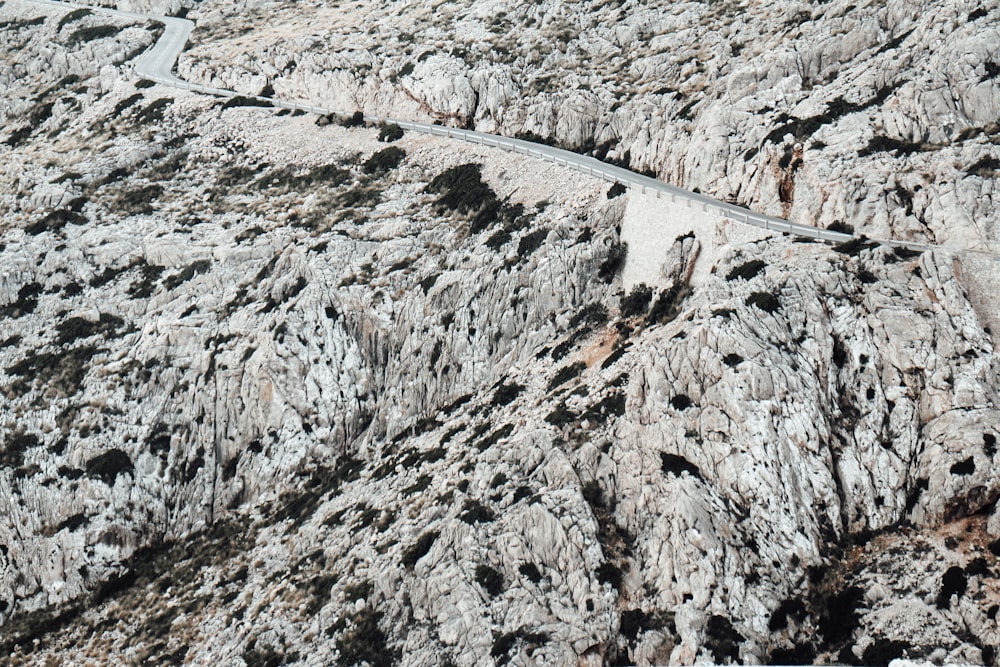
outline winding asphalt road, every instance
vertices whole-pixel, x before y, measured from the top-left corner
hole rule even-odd
[[[548,161],[614,183],[618,183],[708,212],[715,212],[725,219],[754,226],[779,233],[785,233],[838,243],[854,240],[853,235],[790,222],[786,220],[753,212],[748,209],[676,187],[653,178],[570,151],[528,141],[471,131],[365,114],[364,120],[371,123],[395,123],[405,130],[455,139],[515,152]],[[194,25],[193,21],[174,17],[140,14],[52,0],[25,0],[34,3],[64,8],[87,8],[94,12],[143,21],[151,20],[164,24],[165,30],[153,48],[138,58],[135,64],[135,72],[144,78],[175,88],[223,97],[241,96],[236,91],[199,85],[179,79],[172,71],[177,59],[186,46]],[[243,97],[268,103],[277,107],[324,115],[335,114],[344,115],[345,111],[266,97],[244,95]],[[919,251],[932,249],[938,246],[903,241],[870,239],[877,243]]]

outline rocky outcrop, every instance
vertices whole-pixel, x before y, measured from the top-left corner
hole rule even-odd
[[[13,664],[99,660],[240,664],[564,664],[833,661],[881,664],[894,657],[994,664],[999,482],[993,474],[1000,423],[994,343],[955,276],[962,264],[946,252],[895,251],[859,240],[838,247],[723,227],[528,158],[424,136],[379,143],[377,128],[320,127],[310,117],[232,104],[130,80],[127,61],[113,61],[67,80],[59,67],[8,80],[0,164],[0,393],[0,646]],[[19,27],[0,33],[4,56],[19,73],[40,57],[69,64],[89,52],[115,54],[148,32],[133,28],[71,44],[60,41],[68,26],[9,3],[0,13]],[[406,104],[438,104],[456,123],[488,102],[467,106],[454,55],[435,54],[394,76],[421,92]],[[640,11],[617,26],[614,39],[656,41],[677,19]],[[278,89],[289,80],[205,64],[205,75]],[[571,56],[578,43],[614,63],[613,49],[585,31],[561,43]],[[507,91],[514,78],[492,63],[472,85]],[[807,149],[779,168],[801,197]],[[801,71],[825,77],[829,62],[806,60]],[[867,54],[841,39],[838,59]],[[776,86],[793,62],[776,58]],[[203,34],[198,58],[218,57]],[[873,23],[851,39],[879,39]],[[544,4],[534,19],[556,30]],[[630,76],[645,76],[646,61],[636,57]],[[452,82],[419,89],[432,75]],[[521,113],[509,99],[495,113]],[[585,104],[559,112],[591,114]]]
[[[486,15],[473,7],[430,12],[423,7],[369,3],[363,12],[272,4],[249,12],[241,5],[215,3],[194,13],[204,45],[183,56],[179,71],[199,82],[255,93],[268,84],[281,96],[394,117],[439,121],[512,136],[523,132],[651,170],[669,182],[746,204],[756,210],[820,227],[845,221],[872,237],[937,242],[957,247],[995,248],[997,234],[989,215],[996,160],[989,147],[1000,117],[1000,99],[994,79],[997,59],[993,7],[970,8],[948,2],[925,6],[894,2],[859,7],[845,0],[822,7],[793,3],[732,7],[680,2],[667,7],[584,2],[499,5]],[[254,40],[227,39],[223,31],[234,19],[254,26]],[[359,21],[379,29],[366,35],[355,28]],[[280,10],[284,23],[273,26],[269,17]]]

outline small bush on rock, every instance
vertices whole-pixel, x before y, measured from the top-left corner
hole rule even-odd
[[[351,628],[344,632],[336,644],[339,655],[339,664],[348,665],[368,664],[372,667],[390,667],[395,661],[395,653],[387,648],[387,637],[378,625],[382,615],[369,605],[361,611],[353,615]]]
[[[383,142],[392,142],[404,137],[404,131],[398,124],[390,123],[381,126],[378,138],[378,141]]]
[[[758,275],[766,268],[766,263],[758,259],[754,259],[733,268],[727,275],[727,280],[732,281],[738,279],[749,280]]]
[[[94,12],[87,8],[80,8],[70,12],[62,17],[57,25],[56,32],[61,31],[62,28],[70,23],[77,21],[90,15]]]
[[[542,580],[542,575],[537,566],[532,563],[523,563],[519,568],[519,572],[529,580],[534,583],[538,583]]]
[[[500,406],[507,405],[514,401],[526,387],[516,382],[506,384],[502,384],[495,392],[492,401],[492,406]]]
[[[468,163],[449,168],[434,178],[426,187],[426,192],[440,194],[437,204],[441,207],[461,213],[468,213],[478,211],[492,204],[497,204],[497,197],[491,188],[481,179],[481,165],[473,163]]]
[[[625,263],[627,252],[627,244],[618,242],[611,245],[607,256],[598,268],[598,278],[606,283],[610,283],[621,271]]]
[[[585,363],[578,361],[563,367],[558,371],[548,385],[548,391],[551,391],[565,383],[579,376],[586,367]]]
[[[228,109],[238,107],[273,107],[273,103],[269,100],[256,97],[237,95],[230,98],[222,105],[222,109]]]
[[[754,292],[746,298],[745,305],[756,307],[768,313],[775,313],[780,307],[780,301],[773,295],[766,292]]]
[[[481,564],[477,566],[475,576],[476,580],[490,595],[494,597],[502,592],[503,584],[503,578],[502,574],[493,568],[487,565]]]
[[[121,449],[112,449],[89,460],[86,465],[86,471],[89,476],[102,481],[109,486],[113,486],[119,474],[133,474],[134,468],[131,458]]]
[[[644,314],[647,310],[652,297],[652,289],[643,283],[635,286],[629,294],[621,299],[621,313],[622,317],[632,317]]]
[[[549,230],[545,228],[541,228],[525,234],[519,241],[517,252],[518,256],[523,260],[532,254],[542,243],[548,236]]]
[[[727,659],[734,663],[739,661],[739,644],[746,639],[736,630],[727,618],[717,615],[711,615],[706,627],[706,646],[711,652],[717,664],[725,664]]]
[[[467,524],[481,523],[488,523],[494,521],[496,517],[494,512],[477,500],[471,499],[467,499],[464,504],[462,510],[462,514],[458,517]]]
[[[406,155],[405,151],[400,148],[394,146],[386,148],[375,153],[363,164],[363,171],[367,174],[385,173],[391,171],[401,164]]]
[[[364,114],[362,111],[356,111],[351,115],[343,119],[340,124],[346,128],[362,127],[365,125]]]
[[[121,28],[110,25],[99,25],[79,28],[70,35],[67,41],[67,45],[71,47],[82,43],[104,38],[116,36],[120,32]]]
[[[840,221],[835,221],[826,228],[831,231],[847,234],[853,234],[854,230],[853,226],[847,223]]]
[[[671,474],[679,478],[684,471],[696,479],[703,480],[699,468],[682,456],[663,452],[660,453],[661,463],[661,469],[664,474]]]

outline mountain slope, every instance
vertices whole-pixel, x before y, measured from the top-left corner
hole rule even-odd
[[[620,243],[632,195],[539,161],[446,140],[413,136],[380,143],[381,129],[317,124],[315,118],[228,103],[133,80],[127,56],[153,39],[144,26],[119,29],[111,19],[7,3],[0,47],[15,76],[4,80],[0,334],[0,503],[0,644],[13,661],[298,664],[615,664],[835,660],[879,664],[898,656],[992,664],[997,637],[996,536],[997,360],[992,341],[954,274],[961,265],[943,251],[916,255],[858,242],[836,247],[780,236],[716,247],[679,219],[662,222],[669,243],[658,289],[624,291],[620,272],[635,255]]]

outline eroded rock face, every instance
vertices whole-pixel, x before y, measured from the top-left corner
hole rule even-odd
[[[269,109],[225,107],[223,102],[132,81],[122,53],[151,40],[145,29],[129,28],[71,44],[61,18],[8,2],[0,12],[18,28],[0,32],[0,49],[16,73],[40,58],[80,65],[77,81],[57,66],[6,81],[0,187],[0,645],[13,662],[151,661],[331,664],[639,664],[835,660],[879,664],[895,656],[993,664],[996,640],[998,388],[994,345],[955,277],[960,261],[945,252],[907,253],[859,242],[835,248],[784,237],[713,236],[679,218],[653,225],[630,194],[609,198],[606,184],[513,155],[422,136],[379,144],[375,128],[348,129]],[[658,284],[622,286],[624,228],[632,245],[656,234]],[[439,54],[424,59],[409,75],[452,77],[449,113],[468,114],[451,62]],[[474,85],[504,87],[512,80],[494,66]],[[84,68],[93,54],[106,54],[106,65]]]
[[[992,207],[997,158],[990,147],[1000,119],[995,3],[971,8],[951,1],[922,5],[897,1],[860,6],[846,0],[816,6],[797,2],[714,5],[695,2],[660,5],[589,2],[493,3],[431,8],[367,2],[364,10],[269,3],[252,10],[242,4],[217,2],[198,6],[196,37],[204,43],[181,57],[180,72],[198,81],[255,94],[269,84],[279,97],[308,100],[344,110],[437,121],[508,135],[533,135],[652,171],[669,182],[743,203],[756,210],[823,227],[845,221],[871,237],[929,241],[957,247],[996,248],[997,234]],[[233,22],[253,25],[253,39],[230,36]]]

